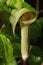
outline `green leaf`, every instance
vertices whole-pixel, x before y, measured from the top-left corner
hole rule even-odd
[[[36,20],[33,24],[30,25],[30,39],[36,39],[41,36],[41,29],[43,26],[43,17],[40,17],[40,18]]]
[[[0,19],[1,21],[0,22],[5,23],[3,24],[9,25],[10,24],[9,20],[10,14],[8,12],[4,11],[0,11]]]
[[[43,27],[43,17],[39,17],[41,18],[37,19],[38,24],[39,22],[40,27]]]
[[[28,63],[30,65],[41,65],[42,61],[43,62],[42,58],[38,56],[38,57],[34,55],[31,54],[29,58]]]
[[[6,0],[0,0],[0,11],[5,11],[10,12],[10,10],[7,6],[6,4]]]
[[[18,42],[14,42],[13,45],[13,52],[14,50],[13,54],[15,58],[18,58],[19,57],[20,59],[21,55],[21,46]],[[16,53],[16,51],[17,51],[17,52]]]
[[[23,5],[24,0],[7,0],[6,2],[7,6],[9,6],[17,9],[21,9],[22,7],[22,3]]]
[[[39,56],[43,58],[43,54],[42,50],[38,47],[34,46],[31,46],[31,52],[30,53],[38,57]]]
[[[3,3],[1,4],[0,5],[0,11],[5,11],[9,13],[11,10],[11,9],[6,6],[7,5]],[[4,6],[4,7],[3,8],[3,6]]]
[[[6,2],[6,0],[0,0],[0,4],[2,4]]]
[[[29,65],[40,65],[43,61],[43,52],[39,47],[35,46],[30,46],[30,54],[28,62]]]
[[[10,41],[13,41],[14,37],[13,33],[11,29],[11,26],[10,25],[6,25],[8,26],[4,26],[6,27],[2,29],[1,33],[3,33],[6,37],[10,39]]]
[[[5,62],[5,65],[17,65],[17,64],[13,56],[13,48],[11,43],[9,39],[8,38],[7,39],[5,35],[1,34],[0,35],[0,57],[2,60],[4,64]]]
[[[43,53],[41,49],[39,47],[35,46],[30,46],[30,54],[28,62],[29,65],[40,65],[43,61]]]
[[[38,24],[37,20],[36,22],[30,25],[30,39],[35,39],[41,36],[41,29],[40,24]]]

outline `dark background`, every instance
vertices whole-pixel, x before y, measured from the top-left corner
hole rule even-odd
[[[41,33],[42,33],[40,37],[36,39],[30,41],[30,44],[38,46],[43,50],[43,26],[41,29]],[[36,0],[24,0],[29,3],[35,8],[36,8]],[[43,0],[39,0],[39,11],[42,10],[43,10]],[[39,14],[38,18],[43,17],[43,12]],[[31,44],[31,42],[32,42],[32,43]]]
[[[36,0],[24,0],[29,3],[34,7],[36,8]],[[39,8],[40,10],[43,9],[43,0],[39,0]]]

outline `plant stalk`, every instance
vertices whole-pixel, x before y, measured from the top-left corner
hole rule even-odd
[[[21,52],[23,61],[26,61],[28,57],[29,53],[28,55],[28,46],[29,48],[28,39],[28,27],[29,29],[28,25],[26,25],[22,23],[21,26]]]

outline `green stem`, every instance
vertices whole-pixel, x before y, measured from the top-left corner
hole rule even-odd
[[[29,46],[28,41],[28,25],[22,24],[21,25],[21,49],[22,59],[25,60],[27,59],[29,54],[28,53],[28,44]]]

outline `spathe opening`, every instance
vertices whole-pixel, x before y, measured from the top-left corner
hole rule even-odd
[[[20,18],[20,21],[25,24],[29,24],[33,23],[36,19],[37,17],[35,13],[30,11],[31,12],[27,12],[23,14]]]
[[[34,12],[27,12],[23,14],[20,19],[22,20],[20,21],[26,21],[31,20],[36,16]]]

